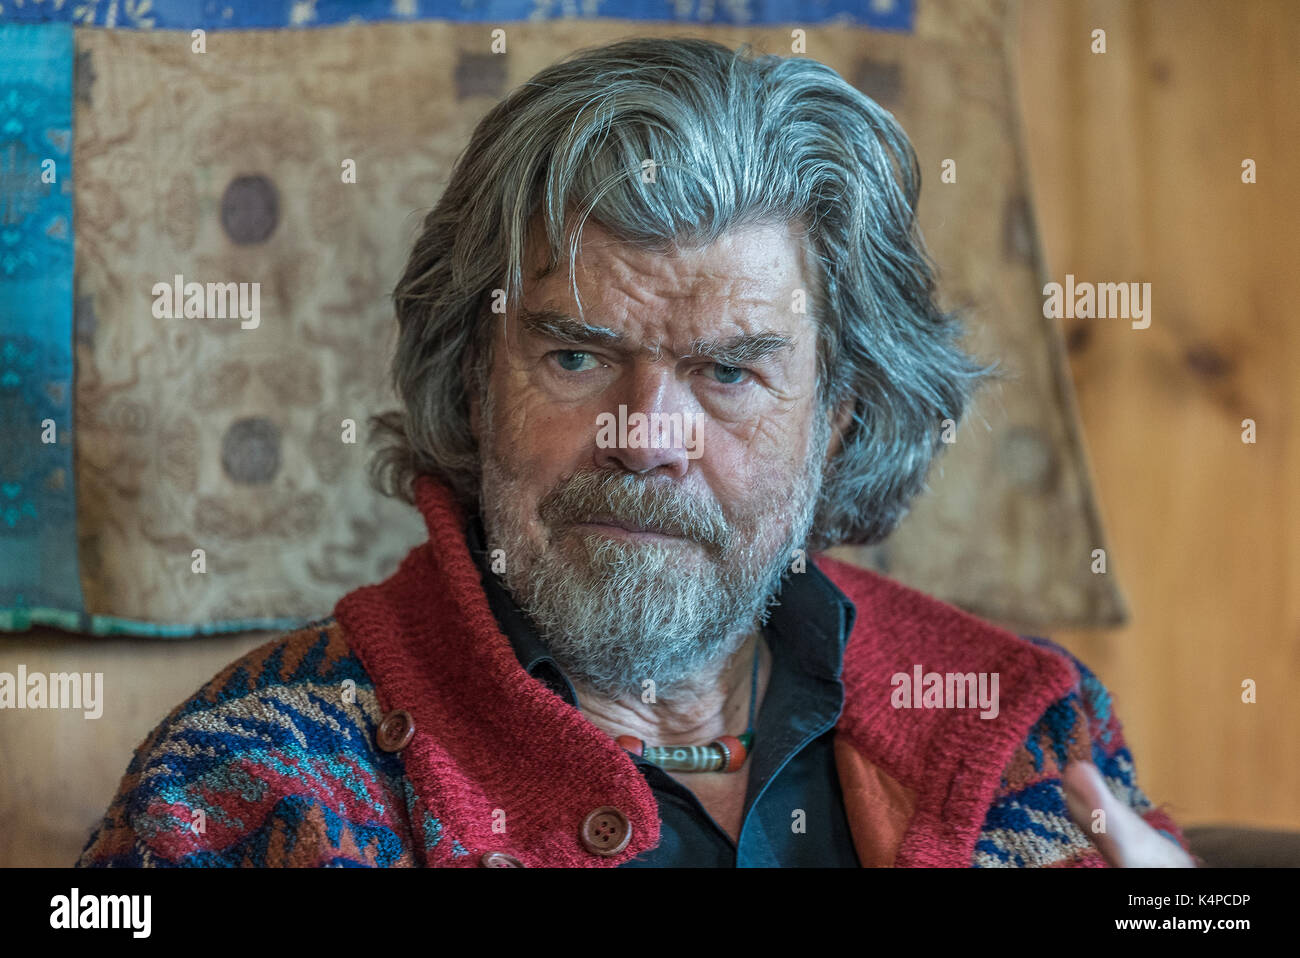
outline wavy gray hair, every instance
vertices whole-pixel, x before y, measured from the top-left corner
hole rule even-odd
[[[894,117],[820,62],[755,53],[748,43],[735,50],[701,39],[638,38],[573,53],[514,90],[482,119],[455,165],[445,193],[427,216],[394,295],[400,334],[390,373],[404,407],[370,419],[377,438],[386,441],[371,461],[371,481],[381,493],[413,502],[413,479],[424,472],[444,481],[467,508],[477,511],[480,481],[479,451],[469,425],[469,397],[487,390],[493,291],[503,289],[510,310],[521,302],[525,241],[535,217],[544,225],[550,273],[567,241],[571,275],[583,223],[589,216],[624,241],[653,252],[708,245],[734,228],[757,224],[806,224],[803,249],[814,279],[809,312],[818,328],[818,396],[825,411],[852,401],[852,418],[824,483],[808,548],[877,543],[893,530],[922,486],[939,445],[943,419],[959,422],[976,382],[989,371],[960,350],[960,318],[937,305],[935,271],[915,221],[921,178],[914,150]],[[655,163],[657,180],[649,189],[640,176],[646,158]]]

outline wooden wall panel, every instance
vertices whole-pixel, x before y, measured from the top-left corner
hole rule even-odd
[[[1078,630],[1057,635],[1109,683],[1133,746],[1143,787],[1184,822],[1232,821],[1300,828],[1300,522],[1297,518],[1300,351],[1295,304],[1300,300],[1300,182],[1300,7],[1286,0],[1229,4],[1192,0],[1135,2],[1033,2],[1021,8],[1020,69],[1034,199],[1052,279],[1152,282],[1151,328],[1135,331],[1123,320],[1065,320],[1071,367],[1112,551],[1112,568],[1122,575],[1133,618],[1120,631]],[[1090,53],[1091,30],[1107,30],[1106,54]],[[1258,443],[1241,442],[1241,420],[1257,421]],[[1258,183],[1241,183],[1241,162],[1256,160]],[[1242,704],[1241,682],[1256,680],[1258,703]]]
[[[136,746],[170,712],[230,662],[273,637],[275,632],[252,632],[234,636],[212,636],[197,640],[160,640],[79,636],[53,629],[39,628],[17,635],[0,635],[0,671],[14,672],[21,662],[29,673],[103,672],[103,713],[98,719],[87,719],[81,711],[48,709],[38,711],[6,710],[0,722],[0,866],[63,867],[74,865],[91,829],[102,819]]]

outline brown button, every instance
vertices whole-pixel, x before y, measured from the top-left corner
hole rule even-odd
[[[404,710],[395,710],[385,715],[378,728],[376,738],[379,748],[387,752],[398,752],[409,744],[415,730],[414,722],[410,713]]]
[[[520,868],[525,867],[518,859],[506,853],[498,851],[491,851],[484,854],[480,860],[480,867],[503,868]]]
[[[632,829],[630,823],[622,812],[611,806],[604,806],[594,810],[586,816],[581,827],[580,836],[583,846],[592,853],[608,857],[618,855],[627,847],[631,839]]]

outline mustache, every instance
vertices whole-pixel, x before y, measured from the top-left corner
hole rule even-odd
[[[683,537],[699,543],[714,553],[724,554],[732,548],[735,536],[719,505],[713,499],[702,499],[685,493],[673,480],[662,478],[641,479],[629,474],[602,471],[577,473],[563,481],[540,501],[538,509],[540,517],[550,525],[601,522],[617,523],[648,531]]]

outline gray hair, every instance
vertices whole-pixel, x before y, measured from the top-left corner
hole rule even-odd
[[[815,287],[808,291],[809,312],[818,329],[817,394],[826,412],[851,400],[854,413],[824,483],[808,548],[875,543],[891,533],[920,489],[939,446],[943,420],[959,422],[976,382],[989,371],[960,350],[961,321],[938,306],[934,268],[915,221],[921,178],[914,150],[895,118],[828,67],[811,59],[755,54],[749,43],[735,50],[701,39],[638,38],[573,53],[512,91],[479,122],[437,205],[428,214],[394,294],[400,334],[390,374],[403,408],[371,418],[376,435],[388,440],[371,461],[371,482],[383,494],[413,502],[413,479],[424,472],[444,482],[470,511],[477,511],[481,476],[477,446],[469,421],[469,397],[484,394],[490,354],[493,291],[503,289],[508,309],[521,303],[525,240],[535,216],[544,226],[548,252],[544,275],[555,269],[567,237],[571,276],[583,224],[589,216],[622,241],[655,253],[709,245],[733,229],[762,224],[804,224],[803,249]],[[642,183],[643,162],[654,160],[656,182]]]

